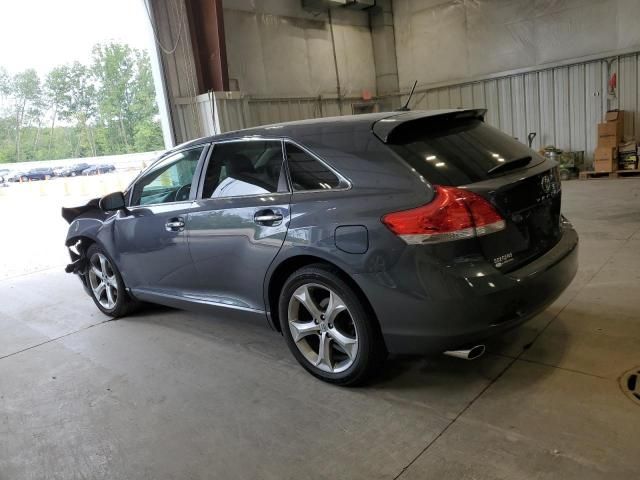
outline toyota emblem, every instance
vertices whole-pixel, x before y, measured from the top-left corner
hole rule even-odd
[[[551,192],[552,186],[552,181],[551,177],[552,176],[546,175],[541,178],[541,185],[542,191],[546,194]]]

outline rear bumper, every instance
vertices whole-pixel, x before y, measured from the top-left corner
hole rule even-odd
[[[560,241],[542,256],[518,270],[503,274],[486,262],[475,260],[443,265],[411,249],[399,266],[386,272],[355,275],[355,280],[367,295],[377,315],[387,348],[391,353],[412,354],[436,353],[476,343],[520,325],[545,309],[564,291],[574,278],[578,267],[578,236],[574,229],[566,224]]]

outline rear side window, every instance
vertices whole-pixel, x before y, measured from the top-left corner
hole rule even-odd
[[[206,171],[203,192],[203,198],[214,198],[253,195],[257,195],[287,191],[286,177],[283,171],[283,165],[282,142],[278,140],[268,140],[264,141],[253,140],[220,143],[215,145]]]
[[[479,120],[456,120],[452,122],[418,122],[393,141],[389,146],[430,183],[457,186],[481,181],[515,168],[530,167],[542,160],[535,152],[513,138]]]
[[[338,176],[322,163],[314,157],[299,147],[290,143],[286,143],[286,149],[287,161],[292,184],[294,191],[323,190],[335,189],[341,187],[341,182]]]

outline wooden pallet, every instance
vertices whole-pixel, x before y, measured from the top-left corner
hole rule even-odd
[[[583,180],[597,178],[608,178],[631,177],[640,176],[640,169],[636,169],[634,170],[619,170],[612,172],[606,172],[584,171],[579,173],[579,179]]]

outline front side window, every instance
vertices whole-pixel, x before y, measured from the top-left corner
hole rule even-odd
[[[287,161],[292,184],[294,191],[321,190],[328,190],[341,187],[341,182],[337,175],[317,159],[299,147],[290,143],[286,143],[286,149]]]
[[[287,191],[286,177],[283,173],[283,158],[281,140],[246,140],[220,143],[215,145],[205,176],[205,180],[203,188],[203,198],[214,198],[253,195],[257,195]]]
[[[133,191],[131,205],[148,205],[189,200],[191,186],[198,162],[205,147],[199,147],[171,155],[159,162],[152,169],[136,182]]]

